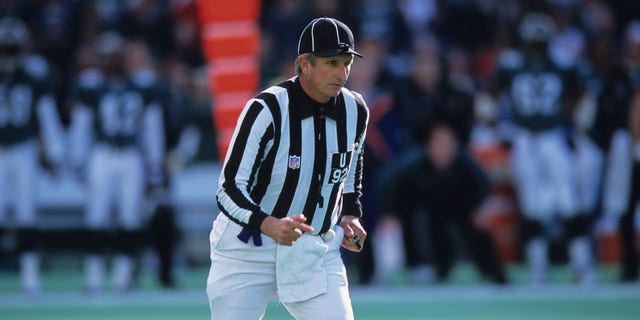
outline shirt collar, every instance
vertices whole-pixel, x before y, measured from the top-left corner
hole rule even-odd
[[[300,117],[302,119],[319,114],[321,108],[324,108],[325,116],[337,120],[338,116],[337,110],[340,106],[342,92],[338,97],[334,97],[325,103],[320,103],[314,100],[303,90],[298,77],[296,77],[294,81],[294,89],[295,95],[290,104],[290,110],[296,112]]]

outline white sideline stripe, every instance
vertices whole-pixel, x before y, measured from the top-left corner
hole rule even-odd
[[[387,286],[355,287],[351,288],[351,296],[354,303],[402,303],[459,302],[522,301],[547,301],[551,300],[570,301],[574,300],[601,301],[625,299],[637,299],[640,303],[640,287],[635,284],[624,285],[614,284],[596,286],[588,290],[579,288],[574,285],[552,285],[536,288],[525,286],[494,287],[490,286]],[[81,292],[45,293],[35,297],[28,296],[21,293],[0,293],[0,311],[4,308],[91,308],[141,306],[208,306],[207,297],[204,290],[141,291],[120,294],[108,292],[99,295],[89,296]]]
[[[632,284],[609,284],[588,288],[581,288],[575,285],[568,284],[564,285],[549,285],[535,288],[527,285],[515,285],[502,287],[490,286],[452,286],[448,285],[427,287],[423,286],[394,287],[362,288],[351,288],[352,299],[357,302],[445,302],[449,301],[456,302],[524,301],[573,300],[597,300],[636,299],[640,302],[640,286]]]

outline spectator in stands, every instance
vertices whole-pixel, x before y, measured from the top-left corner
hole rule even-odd
[[[296,52],[298,44],[299,36],[296,30],[302,30],[310,19],[310,13],[303,0],[277,0],[269,7],[263,8],[263,18],[261,22],[262,49],[260,58],[262,63],[262,83],[270,84],[274,82],[279,82],[287,79],[278,79],[283,76],[282,68],[286,68],[287,75],[292,73],[290,63],[292,57],[287,55],[291,52]]]
[[[474,118],[473,111],[473,98],[472,94],[473,86],[464,84],[464,72],[454,73],[463,76],[458,78],[445,76],[448,72],[448,66],[458,67],[459,59],[455,59],[455,50],[449,65],[445,64],[440,46],[434,37],[427,36],[415,46],[411,76],[399,82],[395,89],[395,101],[397,101],[401,127],[405,130],[402,134],[403,143],[407,146],[421,144],[421,140],[417,137],[425,120],[430,119],[436,119],[449,122],[454,129],[458,140],[465,148],[470,140],[470,134]]]

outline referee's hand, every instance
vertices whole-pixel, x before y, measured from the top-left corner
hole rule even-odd
[[[346,215],[342,217],[340,225],[344,231],[344,237],[342,243],[342,247],[349,250],[354,252],[358,252],[362,251],[367,234],[362,225],[359,218],[354,216]]]
[[[309,225],[305,223],[307,219],[303,214],[300,214],[295,216],[287,217],[279,219],[271,216],[267,217],[262,223],[260,227],[262,233],[263,233],[270,237],[280,244],[290,246],[304,233],[311,233],[314,229]]]

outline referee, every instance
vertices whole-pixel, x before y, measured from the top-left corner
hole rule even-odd
[[[295,319],[353,319],[345,268],[340,255],[340,246],[359,253],[367,235],[359,220],[362,214],[360,202],[362,174],[363,145],[368,117],[368,110],[361,96],[343,87],[348,78],[354,56],[363,57],[354,50],[353,34],[345,24],[333,18],[319,18],[310,22],[302,32],[295,61],[296,77],[267,89],[248,102],[239,119],[220,176],[217,200],[221,213],[214,221],[210,237],[211,247],[211,269],[206,283],[212,319],[262,319],[269,301],[276,296]]]

